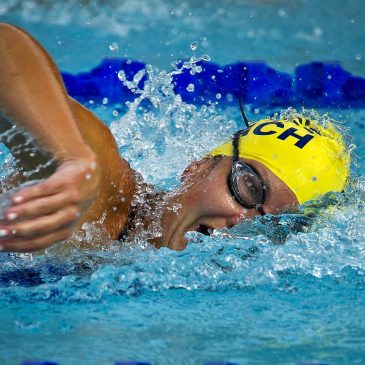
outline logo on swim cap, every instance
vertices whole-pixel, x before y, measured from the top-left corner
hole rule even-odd
[[[280,120],[276,121],[268,119],[258,121],[250,127],[240,140],[239,157],[259,161],[269,169],[289,187],[295,194],[300,204],[332,191],[343,191],[349,175],[350,156],[341,135],[331,123],[323,126],[312,120],[301,118],[296,118],[292,120]],[[210,152],[209,156],[225,155],[232,156],[233,152],[232,142],[227,142]]]

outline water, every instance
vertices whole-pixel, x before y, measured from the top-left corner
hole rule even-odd
[[[365,302],[365,218],[364,140],[365,110],[329,110],[330,117],[342,122],[341,128],[348,128],[356,145],[352,187],[339,203],[323,210],[304,227],[291,217],[281,216],[278,220],[260,219],[242,224],[231,230],[216,231],[210,238],[193,232],[189,236],[190,245],[182,252],[154,248],[144,242],[134,245],[116,243],[103,250],[91,251],[75,249],[62,255],[60,245],[53,247],[44,256],[0,254],[0,363],[7,365],[18,364],[27,359],[49,359],[66,365],[87,364],[113,364],[117,359],[146,360],[156,364],[202,364],[207,361],[222,360],[246,364],[296,364],[302,362],[318,362],[332,364],[363,364],[365,360],[365,323],[362,319]],[[127,106],[109,104],[106,99],[102,105],[87,104],[111,127],[123,155],[146,179],[161,188],[171,188],[179,184],[179,176],[188,163],[226,139],[242,122],[237,108],[218,109],[214,104],[198,107],[182,103],[171,91],[169,83],[171,62],[181,56],[209,54],[213,62],[227,63],[240,59],[264,58],[274,65],[292,70],[296,63],[312,59],[337,59],[353,71],[365,75],[359,40],[364,7],[359,1],[336,8],[336,0],[330,10],[320,1],[291,3],[279,1],[267,6],[264,2],[227,2],[227,6],[190,2],[122,2],[117,6],[86,3],[82,7],[70,0],[62,8],[44,3],[5,1],[2,7],[2,19],[12,20],[30,30],[48,47],[64,70],[82,71],[95,66],[103,55],[126,55],[151,63],[151,83],[138,93],[139,99]],[[270,115],[281,110],[256,110],[253,106],[247,115],[253,120]],[[351,36],[343,34],[337,30],[346,25]],[[174,35],[165,30],[170,27],[179,31]],[[225,31],[216,32],[218,22]],[[336,21],[328,21],[330,14]],[[88,46],[88,52],[79,51]],[[2,156],[8,160],[5,149]]]

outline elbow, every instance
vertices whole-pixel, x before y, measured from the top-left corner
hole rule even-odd
[[[0,50],[2,54],[6,48],[7,53],[11,49],[20,47],[24,44],[29,42],[30,38],[28,34],[20,28],[14,25],[8,23],[0,22]]]
[[[0,22],[0,39],[3,41],[8,39],[8,37],[13,36],[15,36],[13,35],[22,31],[17,27],[13,25],[8,23]]]

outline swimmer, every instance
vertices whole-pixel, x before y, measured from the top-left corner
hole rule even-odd
[[[51,58],[36,40],[18,27],[2,23],[0,29],[0,133],[6,134],[15,129],[20,132],[15,137],[3,139],[15,159],[17,170],[6,182],[10,186],[34,179],[46,179],[36,185],[22,189],[12,196],[12,204],[6,209],[0,222],[0,250],[11,252],[30,252],[44,249],[55,243],[69,239],[74,233],[81,232],[85,222],[99,227],[103,235],[101,242],[117,239],[124,235],[133,236],[157,223],[159,228],[154,236],[148,237],[149,241],[157,247],[166,246],[175,250],[183,250],[187,244],[184,234],[188,231],[207,233],[212,229],[230,228],[238,223],[258,215],[273,214],[296,209],[298,205],[333,191],[342,192],[348,179],[350,157],[341,136],[332,125],[324,127],[313,121],[302,118],[291,120],[261,120],[244,130],[236,133],[231,140],[216,148],[200,160],[190,164],[183,173],[181,186],[173,192],[155,194],[121,156],[111,132],[92,112],[67,95],[60,73]],[[25,147],[26,137],[24,132],[30,134],[36,143],[37,153],[31,157]],[[132,199],[145,196],[143,203],[132,205]]]

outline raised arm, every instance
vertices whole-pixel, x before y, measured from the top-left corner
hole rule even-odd
[[[13,197],[14,206],[7,211],[4,218],[0,223],[0,248],[11,251],[30,251],[44,248],[57,241],[67,238],[77,220],[87,209],[96,196],[99,188],[100,174],[97,157],[82,136],[70,101],[57,68],[48,55],[38,42],[19,28],[8,24],[0,23],[0,117],[2,121],[0,130],[4,131],[11,125],[15,125],[30,134],[44,151],[55,159],[59,169],[43,183],[21,191]],[[26,160],[23,155],[19,157],[26,166]],[[9,145],[10,150],[15,146]]]

